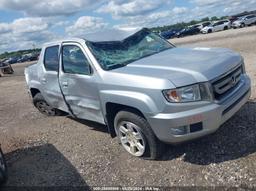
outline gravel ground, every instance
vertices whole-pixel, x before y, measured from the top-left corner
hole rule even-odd
[[[206,187],[211,186],[236,186],[251,187],[256,186],[256,88],[255,52],[256,48],[256,26],[242,29],[232,30],[205,35],[200,35],[172,40],[176,45],[187,46],[227,47],[239,52],[244,56],[247,70],[252,80],[252,96],[249,102],[232,118],[221,127],[216,133],[195,141],[176,146],[168,146],[160,161],[147,161],[132,157],[119,146],[116,139],[111,139],[104,126],[87,121],[78,121],[64,116],[60,117],[46,117],[42,115],[32,106],[31,101],[27,93],[23,72],[25,64],[14,65],[15,75],[7,76],[0,78],[0,141],[6,156],[9,169],[9,180],[6,186],[138,186],[202,186]]]

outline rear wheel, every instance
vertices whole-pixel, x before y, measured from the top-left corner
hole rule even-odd
[[[121,144],[127,152],[134,156],[138,157],[142,157],[145,159],[149,159],[153,160],[158,158],[161,156],[163,149],[163,143],[160,142],[157,138],[146,120],[142,117],[131,112],[127,111],[121,111],[117,113],[117,114],[114,121],[115,129]]]
[[[210,29],[209,28],[208,33],[212,33],[212,29]]]
[[[55,116],[60,115],[60,111],[52,107],[46,102],[41,93],[38,93],[34,96],[33,101],[33,102],[36,108],[43,114],[49,116]]]
[[[228,27],[226,26],[225,25],[224,30],[228,30]]]
[[[0,147],[0,184],[2,184],[6,182],[7,180],[7,167],[5,159],[2,151]]]

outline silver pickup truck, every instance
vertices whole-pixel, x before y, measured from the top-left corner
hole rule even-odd
[[[249,99],[251,91],[250,80],[245,71],[243,59],[240,55],[230,50],[222,48],[178,48],[156,34],[151,32],[147,28],[134,32],[130,30],[90,34],[85,39],[69,39],[45,44],[42,49],[38,63],[26,68],[25,75],[29,90],[34,104],[41,112],[50,116],[58,115],[60,111],[66,112],[73,117],[94,121],[106,125],[112,137],[117,136],[120,144],[133,156],[155,159],[161,155],[162,143],[168,143],[175,144],[201,137],[214,132],[226,121],[236,113]]]

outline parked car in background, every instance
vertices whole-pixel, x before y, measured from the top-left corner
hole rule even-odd
[[[197,27],[200,25],[193,25],[195,26],[191,26],[182,30],[179,32],[177,32],[175,36],[178,38],[187,36],[192,35],[198,34],[200,33],[200,29]]]
[[[5,62],[1,62],[0,60],[0,77],[4,74],[13,74],[14,72],[14,71],[11,65]]]
[[[161,36],[166,39],[170,39],[175,37],[176,33],[180,30],[171,29],[173,30],[164,31],[160,33],[160,37]]]
[[[227,30],[231,28],[231,22],[228,20],[220,20],[222,21],[218,21],[208,26],[205,27],[200,31],[205,34],[205,33],[209,33],[225,30]]]
[[[28,53],[30,54],[25,54],[20,57],[17,61],[18,62],[23,62],[34,61],[38,60],[39,53]]]
[[[5,62],[5,63],[12,64],[17,63],[19,58],[20,57],[10,57],[12,58],[8,58]]]
[[[197,27],[201,30],[205,27],[210,25],[213,24],[209,21],[208,21],[201,23],[197,24]]]
[[[0,184],[2,184],[6,182],[7,180],[7,167],[4,155],[0,146]]]
[[[140,30],[119,30],[101,31],[97,33],[87,35],[85,39],[66,39],[61,41],[51,42],[44,45],[38,63],[25,68],[25,77],[34,106],[42,113],[49,116],[57,116],[60,110],[65,111],[75,118],[91,120],[105,125],[112,137],[117,136],[123,148],[133,156],[155,159],[161,155],[162,142],[176,144],[205,136],[214,132],[240,109],[249,99],[251,92],[250,77],[246,74],[244,60],[239,54],[225,48],[194,48],[176,47],[166,40],[147,29]]]
[[[248,15],[244,17],[242,17],[232,23],[232,28],[241,28],[246,26],[250,26],[251,25],[256,24],[256,15]]]
[[[39,56],[39,53],[32,53],[29,58],[29,61],[34,61],[38,60]]]
[[[29,56],[27,55],[22,55],[21,58],[20,58],[16,61],[20,63],[29,61]]]

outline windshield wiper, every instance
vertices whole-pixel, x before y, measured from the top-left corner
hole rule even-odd
[[[127,62],[111,65],[106,67],[107,70],[110,70],[122,67],[127,66],[130,62],[131,61]]]

